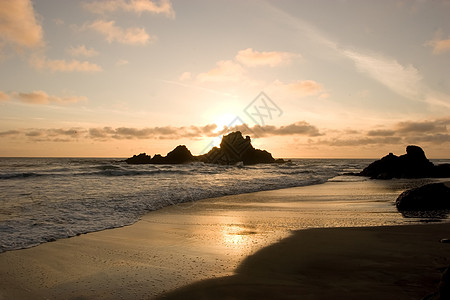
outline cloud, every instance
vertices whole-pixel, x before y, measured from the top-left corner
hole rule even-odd
[[[6,136],[12,138],[26,138],[35,141],[69,141],[75,139],[82,139],[102,141],[121,140],[141,140],[146,139],[163,140],[175,140],[187,138],[193,139],[209,137],[211,138],[220,136],[229,132],[239,130],[245,134],[249,134],[255,137],[286,136],[302,135],[303,136],[314,137],[322,135],[316,127],[304,121],[294,123],[284,126],[262,126],[256,125],[250,128],[245,124],[229,127],[225,127],[217,131],[217,124],[209,124],[202,126],[188,126],[176,127],[172,126],[152,127],[139,128],[131,127],[119,127],[115,128],[107,126],[103,127],[83,128],[79,127],[73,128],[34,128],[15,130],[0,132],[0,136]],[[35,92],[29,95],[20,95],[24,101],[39,104],[44,104],[50,98],[44,93]]]
[[[0,132],[0,137],[6,137],[10,136],[13,137],[17,136],[21,134],[21,131],[17,130],[7,130],[9,131],[4,131]]]
[[[67,51],[71,56],[80,57],[78,56],[91,57],[96,56],[99,54],[96,50],[91,48],[87,48],[85,45],[81,45],[76,47],[70,47]]]
[[[432,48],[432,53],[436,55],[444,53],[448,51],[450,51],[450,37],[449,35],[448,39],[443,39],[441,38],[442,34],[441,30],[438,30],[435,35],[435,37],[431,40],[426,42],[424,46],[428,46]]]
[[[295,81],[291,83],[284,83],[278,80],[277,80],[272,83],[272,86],[278,89],[282,89],[289,92],[301,97],[312,96],[320,94],[324,91],[323,86],[319,83],[313,80],[301,80]],[[319,97],[324,98],[330,97],[325,93]]]
[[[396,124],[396,131],[403,134],[408,133],[425,133],[430,132],[434,133],[439,132],[447,132],[447,125],[450,125],[450,119],[438,119],[433,121],[421,121],[423,122],[411,121],[401,122]]]
[[[15,0],[13,1],[0,1],[0,48],[1,46],[1,41],[6,44],[11,46],[16,50],[20,51],[24,48],[34,48],[43,46],[43,31],[41,26],[37,20],[33,5],[30,0]]]
[[[261,66],[268,66],[273,67],[281,65],[290,63],[292,59],[300,56],[297,54],[286,52],[279,52],[275,51],[267,52],[262,52],[256,51],[251,48],[247,48],[238,52],[235,58],[238,62],[246,66],[252,67]]]
[[[8,101],[10,100],[10,96],[7,94],[1,91],[0,92],[0,102]]]
[[[61,59],[59,60],[55,60],[49,59],[45,57],[39,56],[35,56],[30,59],[31,66],[37,69],[42,69],[49,70],[53,72],[99,72],[103,69],[97,64],[86,61],[81,61],[73,59],[69,61]]]
[[[123,59],[121,59],[116,62],[116,66],[123,66],[128,64],[129,62],[130,61]]]
[[[190,72],[185,72],[181,74],[179,78],[180,81],[188,80],[191,79],[192,75]]]
[[[12,96],[16,99],[24,103],[33,104],[38,104],[42,105],[54,103],[59,104],[70,104],[84,101],[88,101],[86,97],[69,96],[67,97],[60,97],[48,95],[46,92],[38,90],[39,91],[34,91],[30,93],[13,93]]]
[[[354,146],[376,145],[383,146],[388,144],[391,145],[397,144],[403,146],[409,144],[431,144],[440,146],[444,143],[450,142],[450,132],[448,127],[450,124],[450,117],[432,120],[416,121],[404,121],[395,123],[387,127],[380,129],[381,125],[376,129],[370,129],[356,133],[350,137],[345,131],[328,131],[325,138],[314,140],[310,140],[310,144],[316,144],[343,147]]]
[[[445,52],[450,51],[450,37],[449,39],[441,40],[436,40],[430,41],[426,44],[433,48],[433,54],[441,54]]]
[[[280,136],[284,136],[299,135],[313,137],[321,136],[322,134],[317,127],[314,126],[305,121],[300,121],[298,122],[283,126],[261,125],[248,126],[247,124],[241,124],[233,126],[228,127],[226,126],[217,133],[217,135],[222,135],[234,131],[240,131],[244,134],[247,134],[259,138],[263,137]]]
[[[372,137],[373,136],[391,136],[395,135],[396,131],[394,130],[383,130],[377,129],[379,130],[369,130],[367,133],[367,135]]]
[[[339,137],[341,138],[333,138],[324,140],[320,140],[314,143],[323,145],[343,147],[360,147],[368,145],[388,145],[386,144],[393,145],[403,143],[402,137],[367,137],[345,138]]]
[[[131,12],[139,14],[146,12],[154,14],[160,14],[165,15],[170,18],[175,18],[175,13],[172,5],[169,0],[152,1],[146,0],[112,0],[108,1],[100,1],[84,2],[83,7],[93,13],[102,14],[110,13],[114,12],[119,11]]]
[[[351,50],[345,50],[341,53],[353,61],[359,71],[368,75],[401,96],[408,98],[417,98],[421,95],[419,88],[422,77],[417,69],[411,65],[405,66],[399,64],[397,60],[384,57],[377,55],[367,54]]]
[[[231,60],[224,60],[217,62],[216,67],[212,69],[207,72],[198,74],[196,79],[201,82],[236,82],[240,81],[244,78],[245,70],[240,64],[236,63]]]
[[[100,34],[104,36],[109,43],[116,42],[123,44],[132,45],[145,45],[152,42],[156,40],[156,36],[151,36],[146,32],[145,28],[136,28],[138,27],[124,29],[120,27],[115,25],[115,21],[111,21],[97,20],[90,24],[83,25],[83,28],[87,28],[95,31]]]
[[[208,136],[215,136],[214,130],[218,127],[214,124],[210,124],[203,126],[198,126],[176,127],[170,126],[141,128],[123,127],[115,128],[110,127],[96,128],[92,128],[88,129],[88,138],[98,139],[102,140],[119,139],[171,139],[192,138]]]

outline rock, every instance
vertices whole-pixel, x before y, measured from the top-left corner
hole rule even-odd
[[[192,162],[196,160],[196,159],[191,153],[185,145],[180,145],[170,152],[164,157],[159,154],[157,154],[153,157],[149,163],[154,164],[180,164]]]
[[[408,190],[399,195],[396,201],[396,206],[399,211],[420,211],[433,210],[450,209],[450,187],[443,183],[433,183],[431,184],[426,184],[426,185]]]
[[[151,161],[151,157],[145,153],[142,153],[138,155],[134,155],[133,157],[126,159],[126,162],[129,164],[149,164]]]
[[[164,157],[159,154],[154,154],[156,155],[152,158],[150,163],[155,164],[164,164],[165,162],[165,157]]]
[[[168,153],[166,157],[165,158],[165,162],[169,164],[177,164],[188,163],[196,160],[195,159],[194,157],[185,145],[180,145],[175,148],[175,149]]]
[[[441,166],[436,166],[426,158],[424,151],[418,146],[410,146],[412,145],[406,147],[406,154],[399,156],[390,153],[381,159],[372,163],[357,175],[366,176],[375,179],[409,178],[441,177],[450,177],[450,166],[440,165]]]
[[[261,163],[284,163],[285,161],[281,159],[275,160],[270,153],[264,150],[255,149],[251,144],[251,140],[249,136],[243,137],[241,132],[237,131],[224,136],[221,141],[220,148],[214,147],[207,153],[199,156],[193,156],[185,145],[178,146],[164,157],[158,154],[151,158],[144,153],[126,160],[127,163],[132,164],[141,164],[145,163],[156,164],[178,164],[198,161],[207,163],[224,164],[235,164],[241,162],[246,165],[249,165]]]
[[[264,150],[255,149],[251,144],[251,140],[249,136],[243,137],[241,132],[237,131],[224,136],[223,137],[219,148],[215,147],[211,149],[208,153],[199,157],[199,160],[207,163],[228,164],[234,164],[241,162],[245,165],[249,165],[261,163],[274,163],[275,160],[270,153]]]

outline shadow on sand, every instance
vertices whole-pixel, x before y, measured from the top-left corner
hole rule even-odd
[[[389,227],[311,229],[294,232],[291,236],[259,251],[245,259],[237,269],[235,275],[226,277],[201,281],[161,296],[161,299],[421,299],[435,290],[443,271],[449,264],[448,253],[450,245],[444,245],[438,241],[449,233],[450,224],[435,224]]]

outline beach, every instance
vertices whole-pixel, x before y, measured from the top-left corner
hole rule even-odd
[[[450,237],[450,224],[444,221],[437,224],[426,224],[418,219],[404,219],[392,204],[401,191],[420,182],[407,180],[378,181],[368,180],[355,182],[328,182],[324,184],[228,196],[175,205],[149,213],[133,225],[86,234],[42,244],[32,248],[0,253],[0,299],[142,299],[165,298],[205,299],[216,298],[229,299],[268,298],[337,299],[343,295],[347,299],[420,299],[436,289],[444,268],[449,265],[450,244],[439,243],[440,239]]]

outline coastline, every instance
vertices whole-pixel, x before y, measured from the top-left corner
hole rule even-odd
[[[257,251],[288,238],[294,230],[318,227],[337,227],[336,232],[346,232],[354,230],[341,227],[368,226],[380,225],[380,217],[385,218],[387,225],[396,225],[399,218],[392,203],[408,181],[362,181],[358,182],[329,182],[318,185],[213,198],[169,207],[149,213],[136,223],[130,226],[97,232],[44,244],[32,248],[0,253],[0,276],[5,279],[0,283],[0,299],[26,299],[30,297],[37,299],[144,299],[153,298],[200,281],[217,277],[233,278],[236,270],[242,269],[241,263]],[[363,211],[368,196],[378,210],[366,216],[365,224],[357,224],[358,211],[354,212],[355,207]],[[449,228],[447,224],[419,226],[434,233],[434,227]],[[319,239],[321,234],[329,235],[327,229],[313,229]],[[405,225],[397,230],[405,230],[403,238],[411,238]],[[407,224],[409,220],[400,219],[397,224]],[[331,251],[327,255],[330,260],[335,253]],[[432,248],[429,257],[433,261]],[[386,227],[368,230],[382,230]],[[433,278],[439,275],[437,270]],[[329,212],[339,212],[334,215]],[[359,201],[360,197],[366,201]]]

